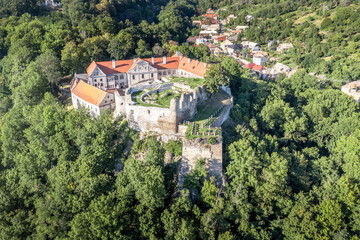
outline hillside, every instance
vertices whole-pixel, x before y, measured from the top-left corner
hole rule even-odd
[[[360,104],[338,89],[343,84],[360,79],[360,4],[358,0],[302,1],[279,0],[175,0],[171,1],[127,0],[61,0],[59,6],[49,7],[39,0],[0,1],[0,239],[319,239],[360,239]],[[113,112],[107,111],[94,119],[85,108],[73,109],[71,105],[70,86],[75,73],[86,73],[87,67],[94,61],[128,60],[134,64],[138,58],[159,57],[161,62],[180,52],[197,66],[201,60],[205,78],[169,78],[169,82],[179,82],[198,92],[200,85],[205,85],[209,98],[198,106],[196,115],[185,124],[200,128],[194,132],[188,131],[186,137],[160,141],[164,137],[154,133],[136,132],[122,116],[115,120]],[[189,150],[201,148],[212,154],[210,145],[222,141],[222,173],[218,168],[224,184],[219,186],[206,168],[205,159],[198,159],[192,171],[181,177],[182,187],[178,188],[180,170],[182,166],[182,143],[191,144],[190,138],[196,142],[196,148],[189,148],[187,154],[196,156]],[[133,94],[134,105],[169,108],[171,99],[181,96],[183,90],[170,89],[163,93],[153,92],[145,98],[143,90]],[[229,119],[219,128],[209,129],[217,116],[232,107]],[[258,74],[274,68],[278,62],[292,69],[276,73],[276,77]],[[205,25],[219,25],[209,29],[215,34],[205,37],[199,35]],[[277,47],[285,42],[293,45],[285,50],[277,51]],[[221,85],[229,85],[232,96],[220,89]],[[256,54],[266,61],[255,65]]]

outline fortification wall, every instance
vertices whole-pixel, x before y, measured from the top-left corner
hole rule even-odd
[[[208,94],[205,89],[204,87],[199,87],[189,93],[182,93],[179,103],[179,106],[176,111],[177,111],[177,118],[178,122],[181,122],[185,120],[190,120],[197,112],[197,107],[198,103],[207,99],[208,98]]]
[[[126,105],[126,114],[129,125],[132,128],[139,131],[152,131],[160,133],[169,133],[173,134],[177,133],[177,129],[176,112],[169,108],[152,107],[148,107],[136,105]]]
[[[216,143],[211,145],[204,143],[198,139],[192,140],[184,140],[182,148],[182,158],[180,164],[180,172],[179,176],[178,187],[181,189],[183,185],[185,177],[188,174],[194,169],[197,161],[204,158],[206,159],[205,167],[206,167],[208,177],[214,176],[216,181],[217,186],[221,186],[223,184],[223,180],[222,161],[223,161],[222,154],[222,141],[219,137]]]

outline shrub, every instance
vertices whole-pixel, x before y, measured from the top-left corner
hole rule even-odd
[[[325,18],[322,22],[320,26],[320,29],[326,29],[330,26],[331,26],[333,22],[332,21],[331,19],[327,18]]]
[[[208,137],[207,140],[208,143],[211,144],[215,144],[216,143],[216,139],[213,137]]]
[[[169,142],[164,145],[164,148],[170,153],[174,154],[176,156],[181,156],[182,154],[182,145],[181,141],[169,140]]]

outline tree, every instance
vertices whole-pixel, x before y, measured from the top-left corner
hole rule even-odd
[[[217,92],[219,90],[220,86],[225,85],[228,83],[228,79],[225,75],[225,73],[223,67],[222,68],[221,64],[212,64],[208,70],[207,71],[205,77],[205,85],[208,92],[213,93]]]

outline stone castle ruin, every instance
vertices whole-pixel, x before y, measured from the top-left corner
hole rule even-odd
[[[178,134],[182,135],[179,129],[179,125],[186,120],[190,120],[196,113],[198,103],[207,99],[208,95],[204,87],[199,87],[195,89],[182,89],[177,86],[177,91],[181,92],[180,97],[171,98],[169,108],[154,106],[149,106],[138,104],[133,100],[132,95],[133,93],[141,91],[147,88],[141,87],[131,87],[123,93],[115,92],[116,116],[124,116],[127,120],[130,127],[139,131],[148,132],[156,132],[162,134]],[[153,89],[145,93],[140,96],[140,101],[144,101],[145,95],[149,95],[155,93],[161,93],[173,89],[175,90],[175,83],[169,83],[164,85],[152,84],[145,87]]]
[[[232,97],[230,88],[222,86],[221,91],[221,98],[216,98],[207,92],[202,80],[208,67],[205,63],[189,59],[181,55],[161,58],[141,59],[101,62],[94,62],[87,68],[87,73],[75,75],[71,85],[72,101],[75,109],[82,107],[87,109],[95,117],[99,116],[104,111],[112,111],[116,118],[121,117],[127,120],[130,127],[142,133],[152,133],[164,140],[171,139],[183,139],[183,152],[179,172],[179,188],[181,188],[185,177],[194,167],[197,160],[205,158],[207,170],[210,176],[215,176],[217,185],[222,185],[222,154],[221,125],[229,117],[232,104]],[[208,137],[216,138],[216,143],[207,144]],[[203,107],[203,112],[198,116],[199,105]],[[188,134],[193,140],[187,139]],[[197,115],[200,120],[195,121]],[[207,117],[203,119],[204,112]],[[207,111],[207,105],[211,105]]]

